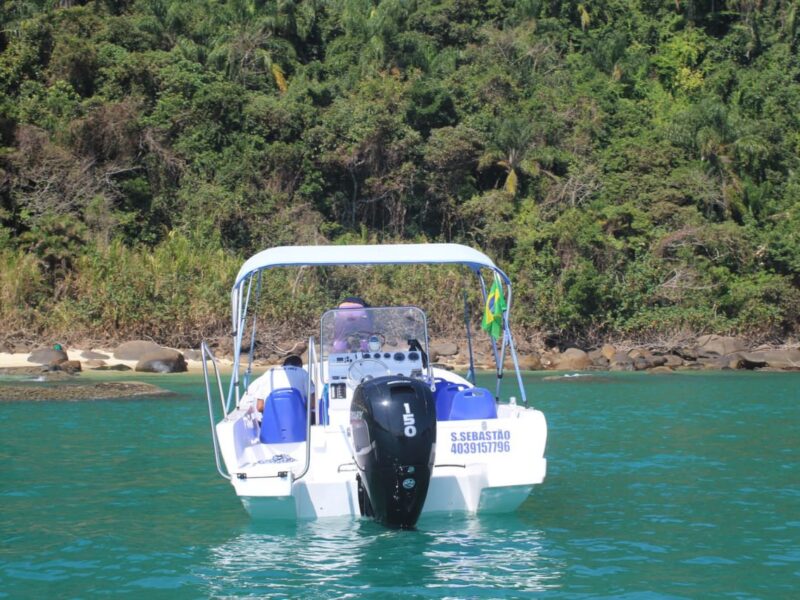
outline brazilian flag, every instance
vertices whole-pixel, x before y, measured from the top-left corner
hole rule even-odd
[[[494,280],[487,297],[482,322],[482,328],[488,332],[495,341],[499,338],[503,330],[503,314],[507,307],[503,293],[502,284],[498,275],[495,274]]]

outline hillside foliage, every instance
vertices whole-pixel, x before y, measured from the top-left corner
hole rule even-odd
[[[227,333],[229,288],[244,257],[275,245],[450,240],[480,247],[513,277],[516,325],[561,342],[591,343],[610,336],[665,337],[694,333],[735,333],[769,341],[797,334],[800,327],[800,33],[797,0],[382,0],[5,0],[0,18],[0,316],[5,338],[97,339],[150,336],[163,343],[195,345],[201,337]],[[464,277],[457,271],[411,273],[387,269],[342,279],[327,272],[278,273],[262,310],[285,328],[311,327],[320,310],[354,291],[377,302],[423,298],[440,333],[457,327],[444,313],[461,302]]]

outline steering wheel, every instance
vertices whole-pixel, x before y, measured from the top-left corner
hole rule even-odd
[[[350,366],[348,372],[348,383],[352,382],[353,387],[368,380],[378,377],[390,375],[389,369],[384,362],[374,359],[360,359],[353,362]]]

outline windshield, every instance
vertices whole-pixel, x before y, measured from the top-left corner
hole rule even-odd
[[[367,352],[388,352],[413,350],[414,343],[418,345],[420,350],[427,351],[426,316],[419,307],[405,307],[347,308],[330,310],[323,314],[321,321],[321,337],[322,359],[326,360],[330,353]]]

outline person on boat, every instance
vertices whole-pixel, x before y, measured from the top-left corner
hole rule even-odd
[[[360,309],[369,308],[369,304],[361,298],[357,296],[349,296],[340,302],[338,306],[339,309]]]
[[[370,305],[358,296],[350,296],[341,301],[337,308],[339,312],[335,315],[334,324],[334,334],[333,351],[340,352],[366,350],[367,338],[364,336],[372,331],[372,323],[369,315],[366,310]]]
[[[263,413],[266,399],[273,390],[284,388],[293,388],[298,389],[305,400],[309,382],[309,374],[303,366],[301,358],[296,355],[290,355],[285,358],[281,367],[273,368],[262,375],[251,384],[247,391],[248,395],[256,398],[256,409],[259,413]],[[315,423],[315,391],[313,382],[311,382],[311,411],[312,423]]]

